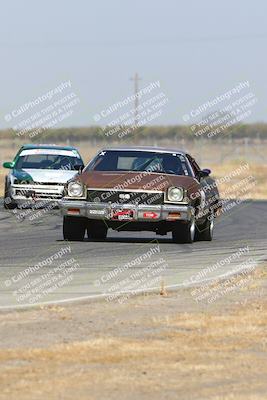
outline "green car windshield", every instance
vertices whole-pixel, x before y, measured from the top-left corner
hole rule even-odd
[[[39,154],[32,154],[28,155],[23,155],[18,157],[15,165],[15,169],[45,169],[58,170],[63,169],[70,170],[74,170],[76,165],[81,165],[82,163],[80,158],[63,155]]]

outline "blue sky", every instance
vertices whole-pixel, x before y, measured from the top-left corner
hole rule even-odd
[[[81,100],[74,113],[61,125],[72,126],[85,126],[94,124],[93,116],[101,110],[133,93],[133,84],[130,78],[136,71],[142,76],[141,87],[158,80],[169,101],[156,124],[183,124],[182,116],[206,101],[233,88],[241,81],[248,81],[258,101],[248,121],[267,121],[267,85],[266,81],[267,61],[266,53],[267,35],[266,21],[267,2],[263,0],[248,1],[180,0],[153,1],[149,0],[99,0],[95,1],[77,0],[73,1],[53,0],[40,1],[32,0],[5,2],[1,0],[0,46],[1,50],[0,99],[0,128],[8,127],[9,123],[4,120],[4,116],[15,108],[57,86],[64,81],[71,80],[73,88]]]

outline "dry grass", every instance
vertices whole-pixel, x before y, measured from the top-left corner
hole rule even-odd
[[[249,168],[245,169],[235,177],[231,178],[228,182],[223,182],[218,184],[220,193],[224,198],[228,197],[237,198],[256,199],[258,200],[263,199],[267,199],[267,164],[248,163]],[[223,164],[219,165],[214,163],[211,167],[213,174],[219,182],[223,178],[230,175],[232,171],[237,171],[241,165],[245,165],[247,163],[243,160],[236,160]],[[250,182],[246,182],[246,180],[250,175],[252,178]]]
[[[266,400],[267,342],[266,336],[267,314],[267,304],[255,302],[246,307],[237,308],[229,312],[207,312],[181,313],[171,317],[150,318],[144,327],[148,331],[156,326],[159,332],[152,336],[145,333],[142,339],[134,338],[130,335],[123,337],[102,337],[75,343],[56,345],[46,348],[4,350],[0,351],[0,360],[2,367],[0,378],[1,391],[0,398],[7,399],[80,399],[154,399],[185,399]]]

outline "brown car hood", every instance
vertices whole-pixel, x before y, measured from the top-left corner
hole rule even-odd
[[[134,189],[147,190],[147,191],[154,190],[164,191],[171,186],[179,186],[185,188],[189,193],[199,191],[200,186],[197,180],[192,177],[186,176],[182,176],[160,173],[151,173],[129,172],[112,172],[91,171],[85,172],[79,176],[79,180],[85,184],[90,189],[111,189],[130,190]]]

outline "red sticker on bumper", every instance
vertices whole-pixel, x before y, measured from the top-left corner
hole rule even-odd
[[[132,220],[134,218],[134,214],[133,210],[114,210],[112,213],[111,218],[117,220]]]
[[[146,212],[143,213],[143,218],[148,219],[155,219],[159,218],[159,213],[154,212],[150,211]]]

